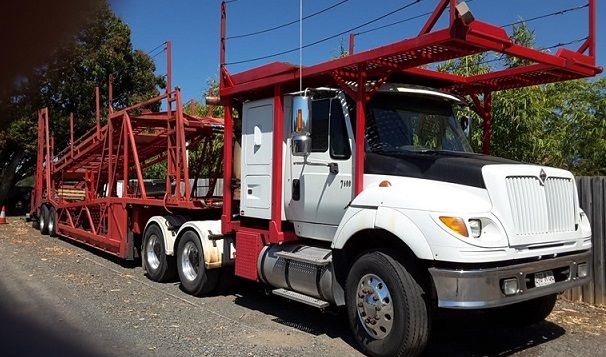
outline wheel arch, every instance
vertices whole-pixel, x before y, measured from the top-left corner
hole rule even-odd
[[[233,263],[231,245],[233,245],[233,239],[226,237],[219,239],[209,239],[214,235],[221,235],[221,220],[213,221],[189,221],[185,223],[180,227],[173,243],[172,249],[175,255],[180,241],[185,233],[191,231],[196,233],[201,244],[203,250],[205,265],[207,269],[219,268],[219,267]]]
[[[358,257],[367,252],[379,250],[386,251],[418,276],[426,287],[431,287],[430,277],[426,269],[427,261],[433,260],[433,254],[423,234],[414,222],[404,214],[394,209],[380,207],[376,209],[360,209],[356,212],[346,217],[339,227],[332,245],[333,251],[333,262],[339,291],[344,288],[349,270]],[[345,303],[345,300],[338,299],[337,303]],[[335,290],[335,296],[340,296],[339,292]]]
[[[338,229],[332,244],[333,250],[340,250],[344,249],[354,241],[366,236],[369,231],[383,232],[380,236],[386,236],[386,233],[402,243],[401,247],[405,247],[413,253],[416,258],[427,260],[433,260],[433,254],[425,236],[416,224],[407,216],[403,213],[393,208],[379,207],[375,209],[369,208],[350,208],[351,212],[347,212]]]
[[[174,243],[177,237],[177,232],[179,228],[183,226],[183,224],[187,222],[188,218],[184,216],[172,215],[174,216],[153,216],[147,221],[143,234],[144,237],[150,225],[157,225],[161,232],[162,232],[165,249],[165,254],[170,256],[174,255]]]

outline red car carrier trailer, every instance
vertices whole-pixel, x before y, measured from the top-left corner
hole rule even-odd
[[[602,71],[595,59],[595,0],[588,0],[588,36],[577,50],[560,48],[554,54],[515,44],[504,29],[475,19],[465,2],[441,0],[416,37],[307,67],[276,62],[231,75],[226,60],[227,2],[221,3],[220,97],[210,99],[224,106],[224,120],[184,115],[179,90],[169,87],[164,95],[123,110],[110,110],[106,126],[96,128],[55,156],[45,108],[39,112],[39,150],[31,216],[38,218],[40,231],[80,241],[129,260],[139,253],[149,278],[162,282],[177,274],[185,291],[195,295],[212,293],[230,274],[267,285],[274,294],[319,308],[344,307],[353,333],[363,352],[378,356],[421,354],[428,340],[432,315],[442,309],[489,309],[522,325],[544,319],[554,306],[557,293],[588,282],[591,269],[591,230],[586,216],[579,206],[573,175],[565,170],[516,162],[473,153],[460,124],[470,124],[466,118],[456,118],[456,108],[468,105],[483,118],[483,152],[488,155],[491,130],[491,92],[594,76]],[[486,52],[524,59],[528,64],[479,75],[462,76],[435,71],[435,63]],[[142,169],[166,161],[166,173],[162,189],[151,192]],[[167,112],[157,113],[142,110],[146,105],[166,99]],[[446,29],[433,29],[441,16],[448,16]],[[191,163],[189,151],[202,150],[197,163]],[[198,194],[198,179],[209,183],[205,193]],[[215,151],[222,137],[222,157]],[[222,192],[214,188],[220,181]]]

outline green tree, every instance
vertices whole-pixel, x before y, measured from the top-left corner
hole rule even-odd
[[[37,148],[37,117],[35,113],[39,108],[49,107],[51,129],[54,136],[56,152],[67,146],[69,139],[69,113],[74,112],[76,138],[94,126],[95,120],[94,88],[99,84],[104,116],[107,112],[108,77],[113,75],[113,107],[119,109],[159,94],[158,88],[164,86],[164,79],[154,74],[155,66],[151,58],[141,50],[134,50],[130,38],[130,28],[120,19],[114,15],[106,1],[101,1],[96,6],[94,12],[78,31],[55,50],[49,60],[26,76],[19,78],[9,98],[0,99],[3,121],[0,127],[0,201],[4,198],[9,190],[19,181],[33,173]]]

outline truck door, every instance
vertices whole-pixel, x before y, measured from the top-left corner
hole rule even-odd
[[[311,152],[306,158],[291,156],[291,196],[286,209],[287,219],[294,222],[296,230],[299,235],[314,238],[330,240],[342,218],[348,205],[352,199],[353,190],[352,179],[352,130],[343,109],[344,97],[342,95],[334,97],[312,100],[311,139]],[[322,227],[317,225],[330,226],[335,227]]]

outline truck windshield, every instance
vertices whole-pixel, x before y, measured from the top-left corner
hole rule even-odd
[[[425,97],[386,93],[377,93],[367,107],[366,128],[366,151],[378,153],[391,154],[406,151],[424,152],[431,151],[448,151],[473,152],[453,111],[453,102],[438,98]]]

